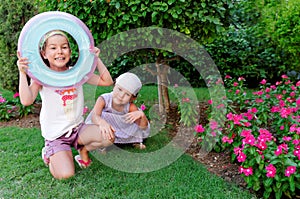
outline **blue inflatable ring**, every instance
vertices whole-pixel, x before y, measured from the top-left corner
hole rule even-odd
[[[27,57],[30,63],[27,73],[30,77],[45,86],[56,87],[70,87],[76,85],[81,85],[86,82],[93,73],[97,64],[97,57],[91,51],[94,47],[94,40],[89,30],[81,20],[70,14],[58,11],[52,11],[39,14],[30,19],[23,28],[20,34],[18,42],[18,51],[20,51],[22,57]],[[59,72],[51,70],[44,62],[39,51],[39,43],[44,34],[53,30],[60,30],[66,32],[72,36],[77,43],[79,51],[79,56],[77,62],[70,70]]]

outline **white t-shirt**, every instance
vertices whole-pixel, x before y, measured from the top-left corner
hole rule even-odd
[[[40,120],[42,135],[45,139],[50,140],[54,140],[59,137],[69,132],[73,128],[82,123],[84,119],[82,115],[83,113],[84,99],[82,86],[77,87],[61,88],[45,87],[44,85],[40,91],[40,95],[42,100],[42,106],[40,114]]]

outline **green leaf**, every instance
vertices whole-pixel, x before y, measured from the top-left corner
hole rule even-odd
[[[282,195],[282,190],[277,190],[279,191],[275,192],[275,195],[276,199],[280,199]]]
[[[168,2],[166,2],[170,5],[172,4],[177,0],[168,0]]]
[[[297,168],[297,164],[289,158],[285,158],[284,163],[286,166],[296,166]]]
[[[176,12],[172,12],[174,13],[171,13],[172,17],[176,19],[178,18],[178,14]]]
[[[273,182],[273,178],[266,178],[268,179],[264,180],[264,184],[266,187],[270,187],[271,186]]]
[[[134,13],[136,11],[137,7],[135,4],[132,8],[131,6],[131,9]]]
[[[270,195],[272,191],[264,191],[263,196],[263,198],[269,198]]]
[[[276,183],[276,188],[280,189],[282,185],[282,183],[278,181]]]
[[[130,16],[126,14],[123,15],[123,20],[128,21]]]
[[[260,188],[260,181],[258,180],[256,181],[255,181],[253,186],[253,190],[258,191]]]
[[[186,26],[185,30],[185,34],[189,35],[190,33],[190,31]]]
[[[111,18],[107,20],[107,24],[111,25],[113,22],[113,20]]]
[[[115,5],[116,9],[119,9],[120,7],[120,3],[118,2],[117,1]]]

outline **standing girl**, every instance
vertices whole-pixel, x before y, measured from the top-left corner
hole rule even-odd
[[[88,153],[89,151],[108,146],[114,142],[114,132],[103,133],[97,125],[85,124],[83,116],[84,98],[82,85],[65,88],[60,88],[46,87],[31,79],[31,83],[28,85],[26,71],[29,67],[30,60],[20,56],[20,52],[17,52],[18,58],[17,64],[19,69],[19,90],[21,103],[24,105],[31,105],[35,100],[39,92],[42,100],[42,106],[40,116],[41,131],[45,141],[45,146],[42,151],[42,156],[46,165],[48,165],[50,171],[54,178],[59,179],[65,179],[75,175],[75,167],[71,147],[74,147],[80,154],[74,158],[82,168],[88,167],[91,163]],[[59,30],[55,30],[49,32],[42,37],[40,44],[40,54],[50,69],[59,72],[65,71],[70,69],[69,65],[71,56],[71,51],[69,41],[65,33]],[[98,58],[97,66],[100,76],[93,74],[86,83],[101,86],[108,86],[113,83],[112,79],[107,69],[100,59]],[[100,50],[95,47],[94,52],[97,57],[99,56]]]

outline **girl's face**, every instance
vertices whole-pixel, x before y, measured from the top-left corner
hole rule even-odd
[[[133,96],[130,92],[118,85],[115,85],[113,91],[113,103],[116,105],[122,105],[126,104],[130,102]]]
[[[63,71],[68,70],[67,62],[68,63],[69,62],[71,54],[71,49],[70,51],[69,43],[66,37],[62,35],[53,35],[47,39],[45,46],[45,51],[44,49],[41,53],[43,57],[43,58],[48,60],[50,65],[50,69],[57,71]]]

